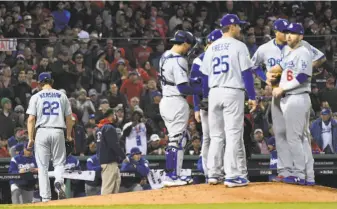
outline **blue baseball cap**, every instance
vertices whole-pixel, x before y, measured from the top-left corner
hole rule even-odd
[[[287,27],[289,24],[289,22],[285,19],[278,19],[274,21],[273,25],[273,29],[280,32],[284,32],[287,31]]]
[[[51,74],[52,73],[47,72],[43,72],[39,74],[38,78],[38,82],[41,82],[47,79],[52,79]]]
[[[276,145],[275,141],[275,137],[270,137],[267,141],[267,145],[270,145],[275,147]]]
[[[302,25],[303,24],[297,23],[290,23],[287,28],[286,32],[291,33],[302,35],[304,34],[304,29]]]
[[[328,108],[323,108],[321,111],[321,115],[330,115],[331,114],[331,110]]]
[[[220,22],[220,26],[223,27],[234,24],[240,25],[238,24],[246,24],[246,21],[241,21],[237,15],[233,14],[225,14],[227,15],[223,16]]]
[[[21,142],[19,144],[18,142],[15,146],[15,150],[18,152],[24,151],[23,150],[25,146],[25,144]]]
[[[170,42],[174,44],[178,44],[187,43],[193,45],[196,43],[196,40],[194,36],[191,32],[180,30],[178,30],[174,35],[174,36],[171,40],[170,38]]]
[[[90,114],[89,117],[89,119],[95,119],[95,114]]]
[[[142,153],[138,147],[133,147],[130,152],[131,155],[139,154],[143,154]]]
[[[223,34],[221,30],[220,29],[216,29],[212,31],[207,37],[207,41],[208,43],[213,42],[222,37]]]

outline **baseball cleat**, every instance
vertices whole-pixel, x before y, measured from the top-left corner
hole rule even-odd
[[[283,182],[284,177],[285,176],[280,175],[276,176],[276,177],[272,179],[272,182]]]
[[[178,178],[182,181],[184,181],[188,184],[192,184],[193,182],[193,178],[189,176],[182,176]]]
[[[315,186],[315,181],[306,181],[305,184],[307,186]]]
[[[208,184],[211,185],[216,185],[221,183],[223,182],[218,179],[219,178],[214,178],[210,177],[212,178],[208,178]]]
[[[226,179],[224,183],[225,186],[226,184],[226,186],[231,188],[234,187],[238,187],[247,186],[249,183],[249,181],[245,178],[238,177],[234,179]]]
[[[170,187],[183,186],[188,184],[188,182],[186,181],[184,181],[178,178],[179,179],[173,179],[167,176],[166,176],[165,180],[163,182],[164,187]]]
[[[282,182],[289,184],[305,185],[306,183],[307,182],[303,179],[298,178],[300,177],[293,176],[289,176],[282,179],[284,180]]]
[[[55,186],[55,191],[57,192],[59,200],[66,199],[65,189],[65,185],[60,183],[61,182],[57,182],[53,185]]]

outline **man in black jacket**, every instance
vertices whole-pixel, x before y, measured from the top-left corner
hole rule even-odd
[[[116,119],[115,112],[111,108],[106,111],[104,115],[104,119],[102,119],[98,125],[98,129],[96,133],[97,139],[97,143],[99,143],[99,148],[98,152],[99,160],[102,170],[101,172],[102,180],[101,195],[107,194],[118,193],[119,191],[121,180],[120,172],[118,167],[118,163],[121,163],[126,157],[119,144],[117,133],[115,128],[112,124]]]

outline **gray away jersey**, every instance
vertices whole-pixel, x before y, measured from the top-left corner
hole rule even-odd
[[[257,67],[263,64],[266,66],[267,71],[268,71],[274,66],[280,63],[282,59],[281,58],[282,50],[276,44],[275,39],[273,39],[268,42],[260,46],[254,54],[252,58],[253,65]],[[324,54],[316,48],[311,45],[307,42],[303,40],[302,39],[301,44],[304,46],[311,52],[312,56],[312,60],[313,62],[318,60],[323,57],[324,57]],[[284,48],[287,47],[286,45]]]
[[[252,67],[252,64],[247,46],[242,42],[233,38],[229,37],[224,37],[226,38],[221,38],[216,41],[206,50],[202,64],[200,70],[203,74],[208,75],[210,88],[215,87],[222,87],[237,88],[244,89],[244,85],[242,76],[242,72]]]
[[[311,77],[312,75],[312,53],[303,45],[291,51],[290,47],[286,46],[283,50],[284,52],[284,56],[280,64],[280,65],[283,70],[279,86],[282,88],[287,82],[291,82],[294,79],[301,73],[303,73]],[[294,94],[302,93],[307,92],[311,92],[311,80],[309,77],[309,79],[296,88],[288,91],[287,93]]]
[[[188,64],[186,58],[170,50],[167,50],[162,56],[159,63],[159,67],[161,67],[160,72],[160,73],[162,77],[161,79],[165,80],[168,82],[174,83],[174,86],[166,84],[166,86],[162,81],[162,90],[163,96],[177,96],[181,95],[177,87],[177,85],[184,83],[189,82],[188,75],[187,76],[188,70]]]
[[[28,108],[26,112],[27,114],[36,116],[36,123],[35,127],[41,126],[50,127],[66,128],[65,117],[72,114],[70,103],[66,95],[62,92],[58,90],[52,89],[45,89],[32,96],[29,102]]]

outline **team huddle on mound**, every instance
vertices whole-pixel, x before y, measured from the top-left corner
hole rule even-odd
[[[244,109],[245,97],[248,96],[251,112],[255,111],[257,105],[253,73],[273,88],[272,111],[273,130],[276,138],[276,149],[278,154],[277,167],[278,176],[274,180],[291,184],[310,185],[315,185],[313,166],[314,162],[310,145],[309,119],[311,103],[310,98],[312,69],[321,65],[325,60],[324,54],[303,40],[304,29],[300,23],[291,23],[283,19],[276,20],[273,25],[276,38],[260,46],[251,59],[247,46],[242,42],[238,40],[241,29],[240,25],[246,24],[235,15],[227,14],[221,20],[221,29],[214,30],[208,36],[206,50],[195,59],[189,77],[187,60],[184,56],[197,41],[191,32],[177,31],[172,41],[173,47],[164,53],[160,61],[160,77],[163,93],[163,98],[160,104],[160,112],[169,133],[169,142],[166,152],[166,177],[164,183],[165,187],[186,185],[192,182],[192,178],[181,175],[183,160],[183,151],[189,136],[186,130],[187,126],[189,111],[186,95],[192,95],[195,109],[195,119],[202,123],[203,139],[201,155],[202,159],[202,165],[208,184],[214,185],[222,183],[229,187],[245,186],[249,184],[245,149],[243,139]],[[272,63],[267,61],[271,59],[278,60]],[[261,65],[265,65],[266,75]]]

